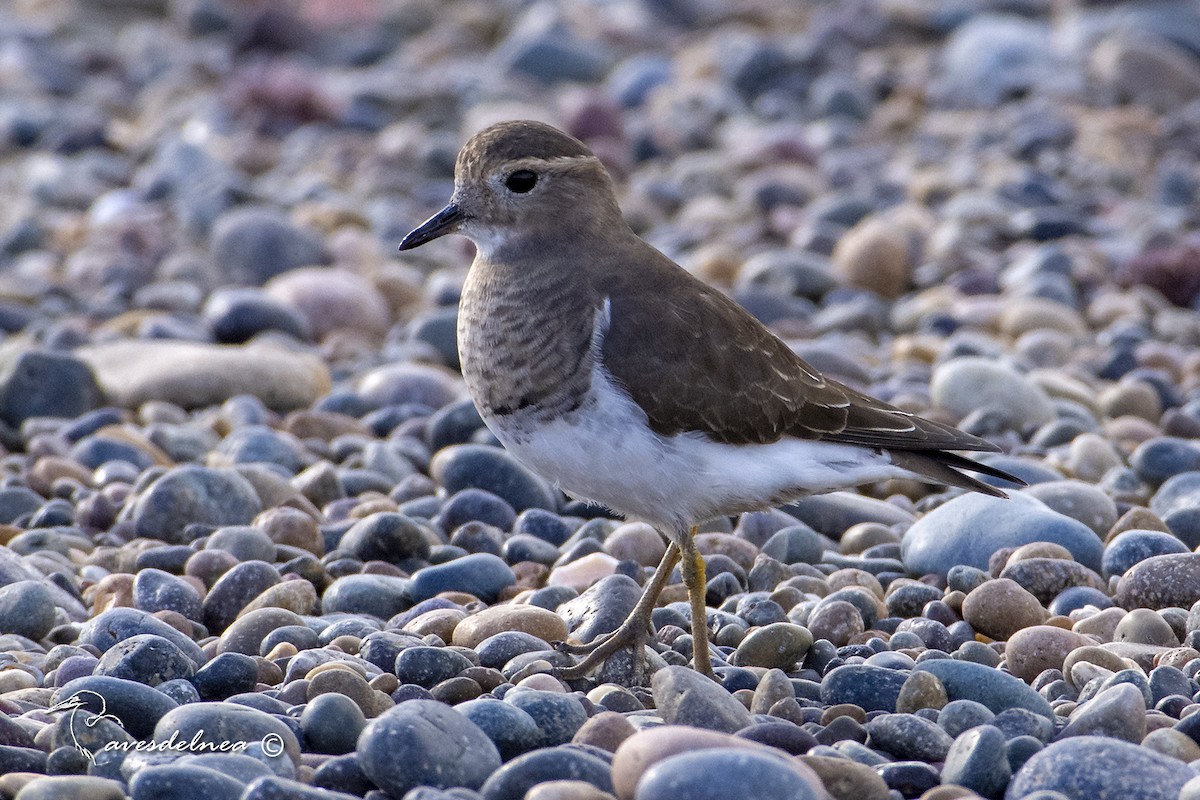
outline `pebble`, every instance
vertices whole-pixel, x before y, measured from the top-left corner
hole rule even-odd
[[[546,748],[519,756],[506,763],[490,777],[479,790],[484,800],[523,800],[534,786],[551,781],[569,780],[586,782],[602,792],[611,793],[613,788],[610,764],[606,760],[582,751],[565,748]]]
[[[439,702],[430,700],[411,700],[400,704],[371,721],[360,736],[361,745],[357,750],[359,761],[365,774],[375,785],[393,795],[402,796],[412,788],[419,786],[479,788],[501,765],[500,755],[486,734],[467,718]],[[460,756],[470,752],[470,759]]]
[[[1052,402],[1044,390],[1010,367],[991,360],[977,357],[962,357],[945,362],[934,371],[930,385],[931,399],[935,405],[961,418],[972,412],[985,409],[990,413],[998,415],[998,423],[1011,428],[1042,425],[1054,417]]]
[[[954,566],[965,565],[986,569],[993,554],[1003,547],[1016,547],[1036,541],[1047,541],[1064,546],[1080,564],[1096,571],[1100,569],[1104,546],[1098,536],[1083,523],[1057,513],[1036,500],[1017,492],[1005,500],[978,494],[966,494],[949,501],[923,517],[907,530],[901,544],[901,553],[906,567],[919,574],[934,573],[944,575]]]
[[[329,369],[318,359],[308,354],[290,352],[280,347],[251,345],[239,346],[221,346],[190,342],[137,340],[107,343],[81,349],[78,355],[94,372],[109,404],[133,409],[147,402],[162,401],[186,408],[202,408],[244,395],[253,396],[276,407],[288,409],[308,407],[330,389]]]
[[[1119,796],[1141,800],[1172,800],[1178,797],[1183,785],[1194,776],[1192,771],[1179,761],[1117,739],[1102,737],[1074,737],[1058,741],[1035,753],[1015,775],[1007,790],[1013,796],[1028,797],[1039,791],[1058,791],[1066,796],[1085,797]]]
[[[55,625],[55,599],[49,589],[39,582],[23,580],[0,587],[0,634],[14,634],[36,641],[43,639]]]
[[[820,796],[819,789],[798,779],[797,768],[785,760],[766,753],[719,749],[677,755],[659,762],[646,771],[638,783],[636,798],[640,800],[666,800],[684,795],[702,800],[719,800],[735,794],[753,800],[817,800]]]

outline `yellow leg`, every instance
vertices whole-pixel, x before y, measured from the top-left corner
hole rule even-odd
[[[682,570],[684,582],[687,588],[691,612],[691,623],[693,643],[693,664],[696,671],[716,681],[709,652],[706,597],[706,576],[703,558],[696,547],[693,540],[699,528],[693,527],[682,548]]]

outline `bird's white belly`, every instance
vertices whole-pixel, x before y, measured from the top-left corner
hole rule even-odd
[[[725,445],[699,434],[657,435],[648,426],[645,413],[597,369],[587,399],[578,409],[552,421],[536,420],[536,414],[526,411],[485,420],[500,441],[520,461],[573,496],[598,502],[629,517],[648,521],[670,536],[680,534],[695,524],[717,516],[767,508],[805,495],[840,489],[902,474],[884,454],[866,448],[788,438],[767,445]]]

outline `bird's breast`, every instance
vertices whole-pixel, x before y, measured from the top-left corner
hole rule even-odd
[[[595,310],[564,281],[515,280],[473,268],[462,293],[458,321],[458,341],[462,372],[470,394],[486,421],[519,413],[524,417],[557,416],[579,407],[591,383],[593,321]]]

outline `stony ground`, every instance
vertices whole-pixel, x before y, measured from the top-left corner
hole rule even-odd
[[[204,800],[371,797],[380,800],[876,800],[973,798],[1195,800],[1200,794],[1200,289],[1200,4],[1193,2],[625,0],[522,3],[515,0],[15,0],[0,7],[0,703],[0,796]],[[664,547],[656,532],[567,499],[494,447],[456,373],[454,309],[471,246],[454,236],[399,259],[398,239],[448,198],[456,149],[483,125],[508,118],[544,118],[585,139],[616,176],[629,222],[648,240],[737,299],[822,370],[896,404],[993,439],[1005,452],[986,459],[1030,482],[1008,502],[899,481],[710,524],[701,535],[720,686],[691,673],[688,606],[677,582],[656,611],[650,685],[628,687],[629,660],[615,659],[593,680],[562,684],[554,640],[589,640],[622,620]]]

